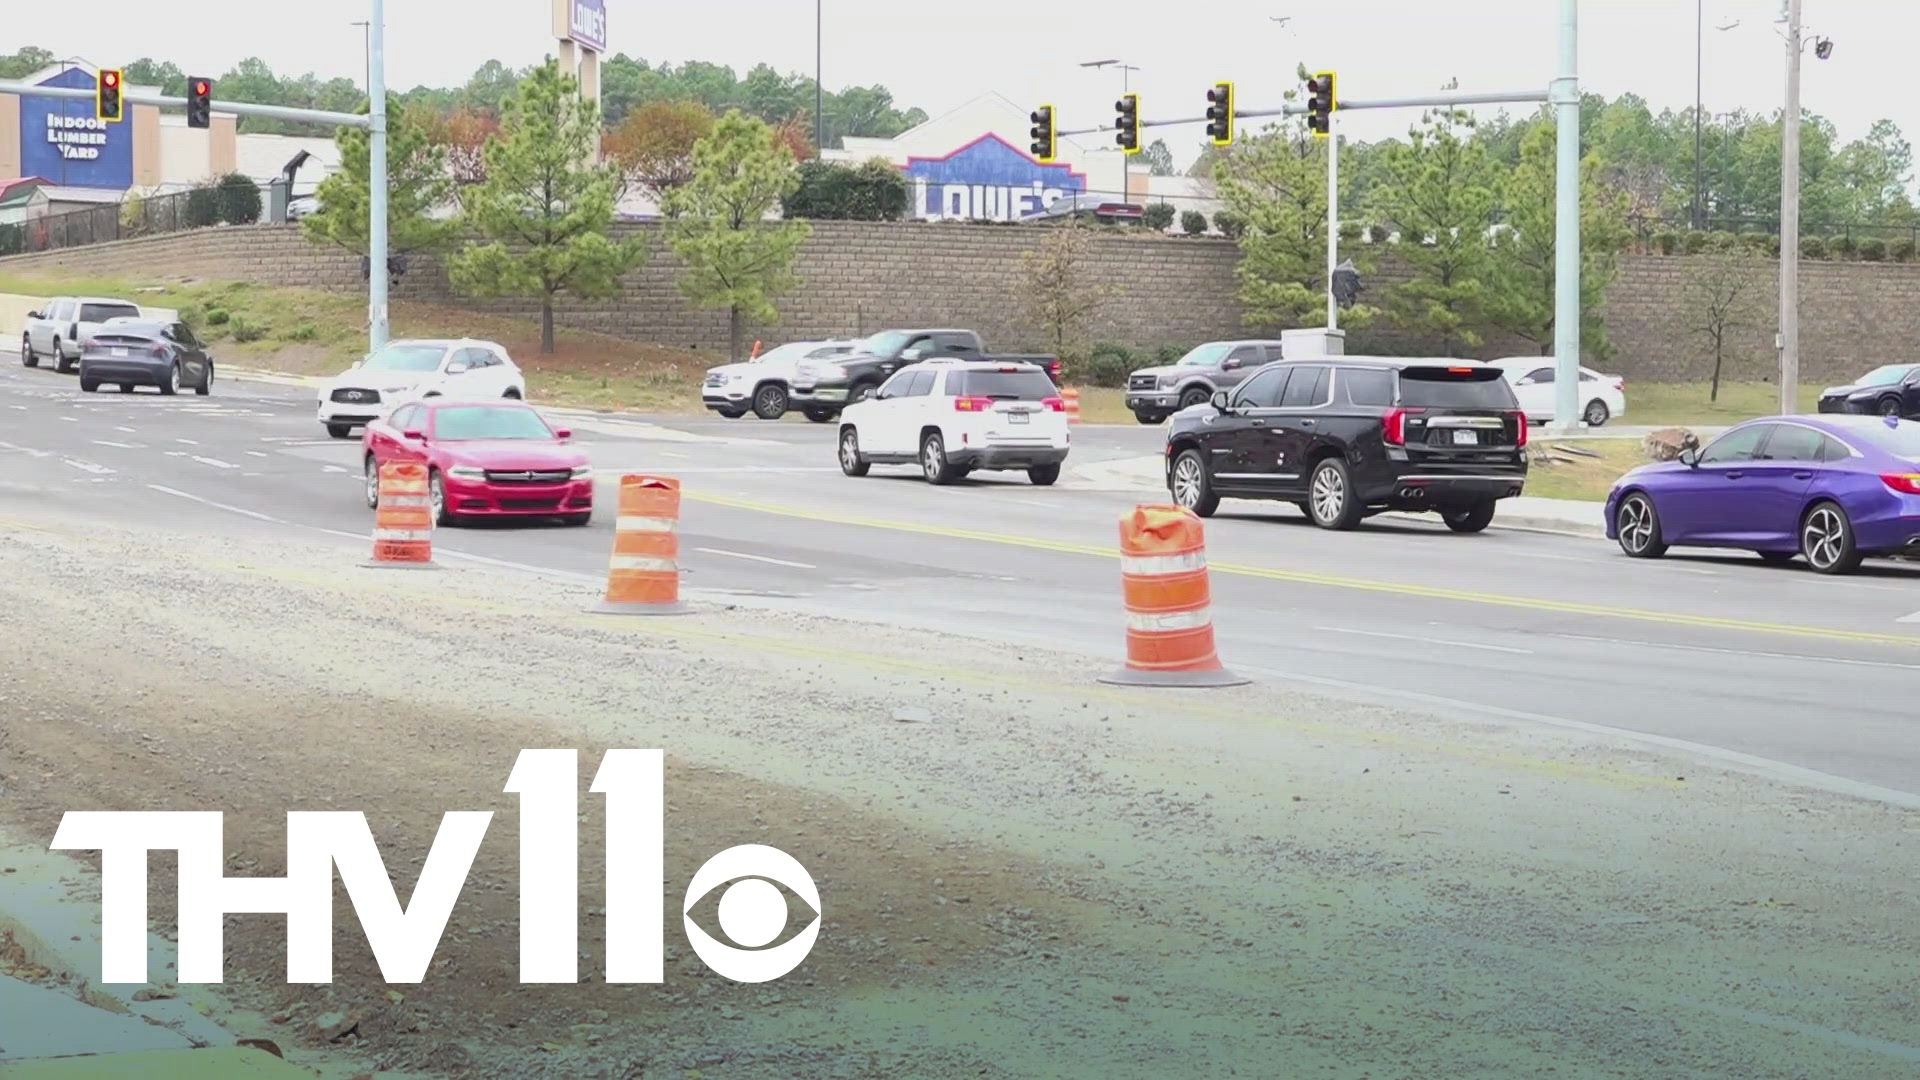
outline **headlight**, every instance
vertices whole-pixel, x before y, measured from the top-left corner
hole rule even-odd
[[[456,478],[475,480],[485,479],[485,470],[477,467],[457,466],[448,469],[448,474]]]
[[[1178,376],[1169,376],[1163,375],[1158,378],[1157,382],[1157,386],[1162,389],[1170,388],[1175,385],[1178,380]]]
[[[592,474],[592,470],[590,466],[580,466],[572,469],[571,475],[573,479],[589,478]]]

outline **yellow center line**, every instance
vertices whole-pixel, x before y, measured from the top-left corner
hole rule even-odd
[[[1539,598],[1243,564],[1209,562],[1210,571],[1218,574],[1564,614],[1571,614],[1849,642],[1911,646],[1920,645],[1920,636],[1783,623],[1722,616],[1644,609]],[[1118,560],[1117,542],[1113,548],[1068,541],[868,517],[832,511],[803,508],[682,489],[682,497],[689,501],[818,522],[917,534]]]

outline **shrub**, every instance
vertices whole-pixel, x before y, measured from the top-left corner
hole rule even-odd
[[[246,343],[260,340],[265,334],[265,328],[254,324],[240,317],[236,316],[231,319],[229,330],[235,342]]]
[[[1371,242],[1377,244],[1384,244],[1388,242],[1390,235],[1390,231],[1386,226],[1376,223],[1367,227],[1367,236]],[[1219,219],[1216,215],[1216,225],[1220,224]]]
[[[1357,242],[1363,234],[1363,227],[1359,222],[1344,221],[1339,224],[1339,237],[1344,242]]]
[[[1828,258],[1828,247],[1825,241],[1815,236],[1803,237],[1801,244],[1801,254],[1804,259],[1815,260],[1823,260]]]
[[[1761,233],[1744,233],[1739,236],[1740,242],[1753,254],[1773,257],[1777,256],[1778,248],[1778,238],[1769,234]]]
[[[220,192],[211,186],[203,185],[190,190],[187,197],[186,214],[188,227],[193,228],[207,227],[217,223],[221,220],[222,202]]]
[[[206,313],[205,318],[207,326],[221,326],[227,324],[230,319],[229,312],[221,308],[211,308]]]
[[[1674,255],[1681,247],[1680,235],[1677,231],[1669,229],[1660,231],[1655,237],[1655,242],[1657,249],[1661,255]]]
[[[1729,249],[1740,242],[1739,235],[1733,232],[1724,230],[1714,230],[1708,234],[1708,248],[1723,250]]]
[[[1138,366],[1133,352],[1116,344],[1104,343],[1094,346],[1086,362],[1084,373],[1069,373],[1079,384],[1097,387],[1123,387],[1130,372]]]
[[[1690,230],[1681,234],[1682,250],[1686,255],[1696,255],[1706,250],[1709,240],[1709,234],[1705,232],[1696,230]]]
[[[1916,245],[1912,238],[1901,238],[1890,245],[1888,253],[1891,260],[1901,262],[1913,261],[1916,254]]]
[[[1174,363],[1191,350],[1191,346],[1170,345],[1164,344],[1157,347],[1154,351],[1154,360],[1156,365],[1166,365]]]
[[[1247,226],[1246,221],[1238,215],[1228,210],[1220,210],[1214,216],[1214,225],[1223,235],[1231,239],[1238,240],[1245,234]]]
[[[1834,258],[1843,259],[1851,259],[1857,256],[1857,243],[1850,235],[1841,235],[1830,238],[1826,243],[1829,250]]]
[[[260,188],[251,178],[239,173],[231,173],[221,178],[217,184],[219,204],[219,219],[229,225],[253,224],[259,220],[262,210],[262,202]]]
[[[1188,235],[1195,236],[1203,234],[1207,228],[1207,218],[1202,212],[1195,210],[1187,210],[1182,213],[1180,219],[1182,231]]]
[[[317,327],[312,323],[302,323],[286,333],[285,340],[297,342],[313,341],[317,336]]]
[[[1176,214],[1175,208],[1170,204],[1163,201],[1149,204],[1143,212],[1143,221],[1146,226],[1157,231],[1165,231],[1172,225]]]
[[[1877,262],[1885,261],[1887,254],[1887,244],[1878,237],[1870,237],[1864,239],[1860,242],[1858,252],[1862,261]]]
[[[783,201],[783,213],[790,218],[875,221],[897,220],[904,216],[910,196],[906,179],[900,171],[885,161],[869,161],[855,167],[812,159],[798,165],[799,187]]]

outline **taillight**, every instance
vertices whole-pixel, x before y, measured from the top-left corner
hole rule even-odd
[[[168,355],[167,349],[164,344],[156,344],[152,350],[152,355],[163,358]]]
[[[1523,447],[1528,446],[1529,432],[1529,425],[1528,418],[1524,412],[1514,412],[1507,414],[1516,421],[1517,431],[1517,437],[1516,446]]]
[[[955,402],[956,411],[969,412],[980,412],[991,411],[993,404],[993,399],[984,397],[956,397]]]
[[[1920,495],[1920,474],[1883,474],[1881,478],[1886,485],[1895,490],[1903,493]]]
[[[1406,418],[1411,414],[1425,411],[1418,408],[1392,408],[1384,416],[1383,440],[1390,445],[1405,446],[1405,436]]]
[[[1060,412],[1064,412],[1065,408],[1064,399],[1057,397],[1050,397],[1042,400],[1042,404],[1051,411]]]
[[[1624,378],[1614,378],[1611,383],[1616,390],[1623,391],[1624,389]]]

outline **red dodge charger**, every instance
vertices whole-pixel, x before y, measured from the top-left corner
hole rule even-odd
[[[593,483],[587,454],[568,443],[570,431],[551,427],[534,408],[516,401],[458,402],[438,399],[404,406],[366,426],[363,436],[363,459],[368,507],[378,507],[378,468],[387,462],[419,462],[428,466],[430,498],[435,524],[446,526],[468,517],[561,517],[570,525],[587,525],[592,513]]]

